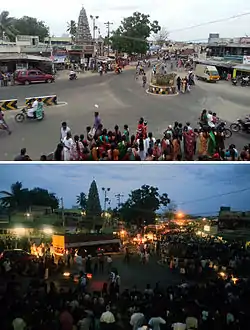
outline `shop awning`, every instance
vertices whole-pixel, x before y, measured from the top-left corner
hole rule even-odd
[[[236,65],[238,66],[234,66],[233,69],[235,69],[239,71],[243,71],[250,72],[250,65]]]

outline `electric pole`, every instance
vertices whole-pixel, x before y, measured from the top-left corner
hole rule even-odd
[[[65,226],[65,221],[64,206],[64,202],[62,197],[61,199],[61,205],[62,217],[62,221],[63,229]]]
[[[119,193],[120,194],[116,194],[115,196],[117,200],[118,209],[121,205],[121,201],[124,196],[125,195],[123,195]]]
[[[110,49],[110,45],[109,41],[110,37],[110,26],[114,24],[113,23],[109,21],[105,23],[103,24],[105,24],[107,29],[107,33],[108,47],[108,56],[109,58]]]

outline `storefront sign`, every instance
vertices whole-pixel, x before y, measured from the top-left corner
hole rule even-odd
[[[72,45],[74,46],[71,46],[71,50],[83,51],[81,50],[83,50],[83,46],[76,45]]]
[[[84,46],[83,50],[85,54],[93,54],[94,52],[94,46],[92,45],[88,45]]]
[[[243,64],[250,65],[250,56],[244,56],[243,59]]]

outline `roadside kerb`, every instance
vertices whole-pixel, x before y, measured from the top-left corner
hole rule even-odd
[[[18,104],[18,99],[11,99],[7,100],[0,100],[0,109],[3,111],[13,110],[17,110],[18,109],[17,102]]]
[[[48,96],[41,96],[31,97],[25,98],[25,103],[27,106],[32,104],[35,100],[41,99],[45,105],[50,106],[56,105],[58,104],[57,99],[57,95],[50,95]]]

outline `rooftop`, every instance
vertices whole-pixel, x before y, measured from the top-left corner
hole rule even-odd
[[[22,53],[12,53],[10,54],[6,53],[4,54],[0,54],[0,61],[11,60],[23,60],[38,61],[51,62],[53,61],[49,58],[40,56],[33,55],[29,55]]]

